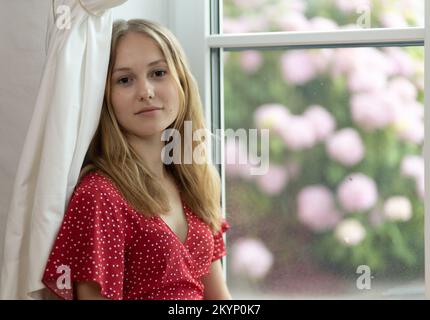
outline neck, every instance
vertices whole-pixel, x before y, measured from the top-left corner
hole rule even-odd
[[[143,158],[151,173],[154,173],[155,177],[162,180],[167,180],[168,176],[167,170],[161,159],[161,152],[164,146],[164,142],[161,139],[161,134],[159,135],[155,135],[148,137],[143,138],[135,136],[128,136],[128,140],[136,152]]]

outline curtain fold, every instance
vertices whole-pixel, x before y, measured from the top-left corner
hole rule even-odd
[[[86,152],[99,122],[109,59],[112,27],[113,21],[110,9],[123,3],[128,0],[55,0],[52,5],[50,14],[57,16],[49,19],[47,34],[47,55],[37,98],[19,162],[14,182],[12,197],[6,221],[3,264],[0,281],[0,299],[45,299],[50,297],[41,280],[52,245],[59,229],[69,200],[76,184]],[[60,16],[65,19],[70,12],[70,23],[56,23]]]

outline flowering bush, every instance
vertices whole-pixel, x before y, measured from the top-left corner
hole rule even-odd
[[[257,239],[268,252],[264,256],[274,256],[273,268],[285,269],[288,264],[307,263],[335,272],[354,273],[358,265],[368,265],[372,271],[388,276],[407,270],[407,275],[421,276],[424,268],[424,164],[422,153],[424,136],[423,77],[423,47],[396,48],[352,48],[260,51],[252,50],[225,53],[225,112],[226,128],[270,128],[270,168],[264,176],[249,176],[249,164],[227,165],[227,211],[237,213],[229,218],[237,221],[237,234],[232,234],[231,241],[247,236]],[[225,18],[224,32],[322,30],[343,28],[357,16],[355,9],[360,4],[372,4],[372,21],[375,27],[389,27],[395,22],[400,25],[420,25],[419,17],[411,15],[410,7],[417,1],[301,1],[297,0],[279,1],[260,0],[248,1],[224,1],[224,8],[229,16]],[[227,140],[226,155],[243,153],[244,149]],[[264,270],[273,264],[267,257]],[[252,10],[261,11],[258,15],[249,14]]]

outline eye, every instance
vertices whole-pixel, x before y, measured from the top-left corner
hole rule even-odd
[[[118,79],[117,82],[118,84],[127,85],[131,83],[131,78],[129,77],[122,77]]]
[[[162,77],[166,74],[167,74],[167,71],[163,70],[157,70],[152,73],[157,75],[155,76],[159,78]]]

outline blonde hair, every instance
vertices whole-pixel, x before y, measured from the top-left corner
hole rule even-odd
[[[174,128],[180,132],[182,147],[184,143],[184,121],[192,121],[192,132],[205,128],[201,101],[196,82],[190,71],[186,57],[180,44],[173,34],[167,29],[156,23],[141,19],[115,21],[113,26],[111,50],[104,98],[99,125],[88,149],[79,179],[92,171],[98,171],[107,176],[113,181],[124,197],[138,212],[146,216],[151,216],[166,212],[170,209],[166,192],[156,178],[148,169],[143,160],[127,141],[114,114],[113,107],[111,103],[111,76],[116,57],[116,50],[118,42],[123,36],[130,32],[142,33],[151,38],[157,43],[163,53],[169,68],[178,88],[179,98],[179,111],[176,119],[169,128]],[[205,222],[214,233],[220,230],[221,222],[220,197],[220,179],[217,171],[214,166],[206,161],[202,164],[194,163],[184,164],[184,148],[181,148],[181,163],[166,165],[166,169],[174,178],[184,200],[193,212]],[[199,145],[205,142],[201,139],[192,142],[192,152],[197,146],[201,149],[207,148]],[[207,156],[205,151],[203,157]]]

